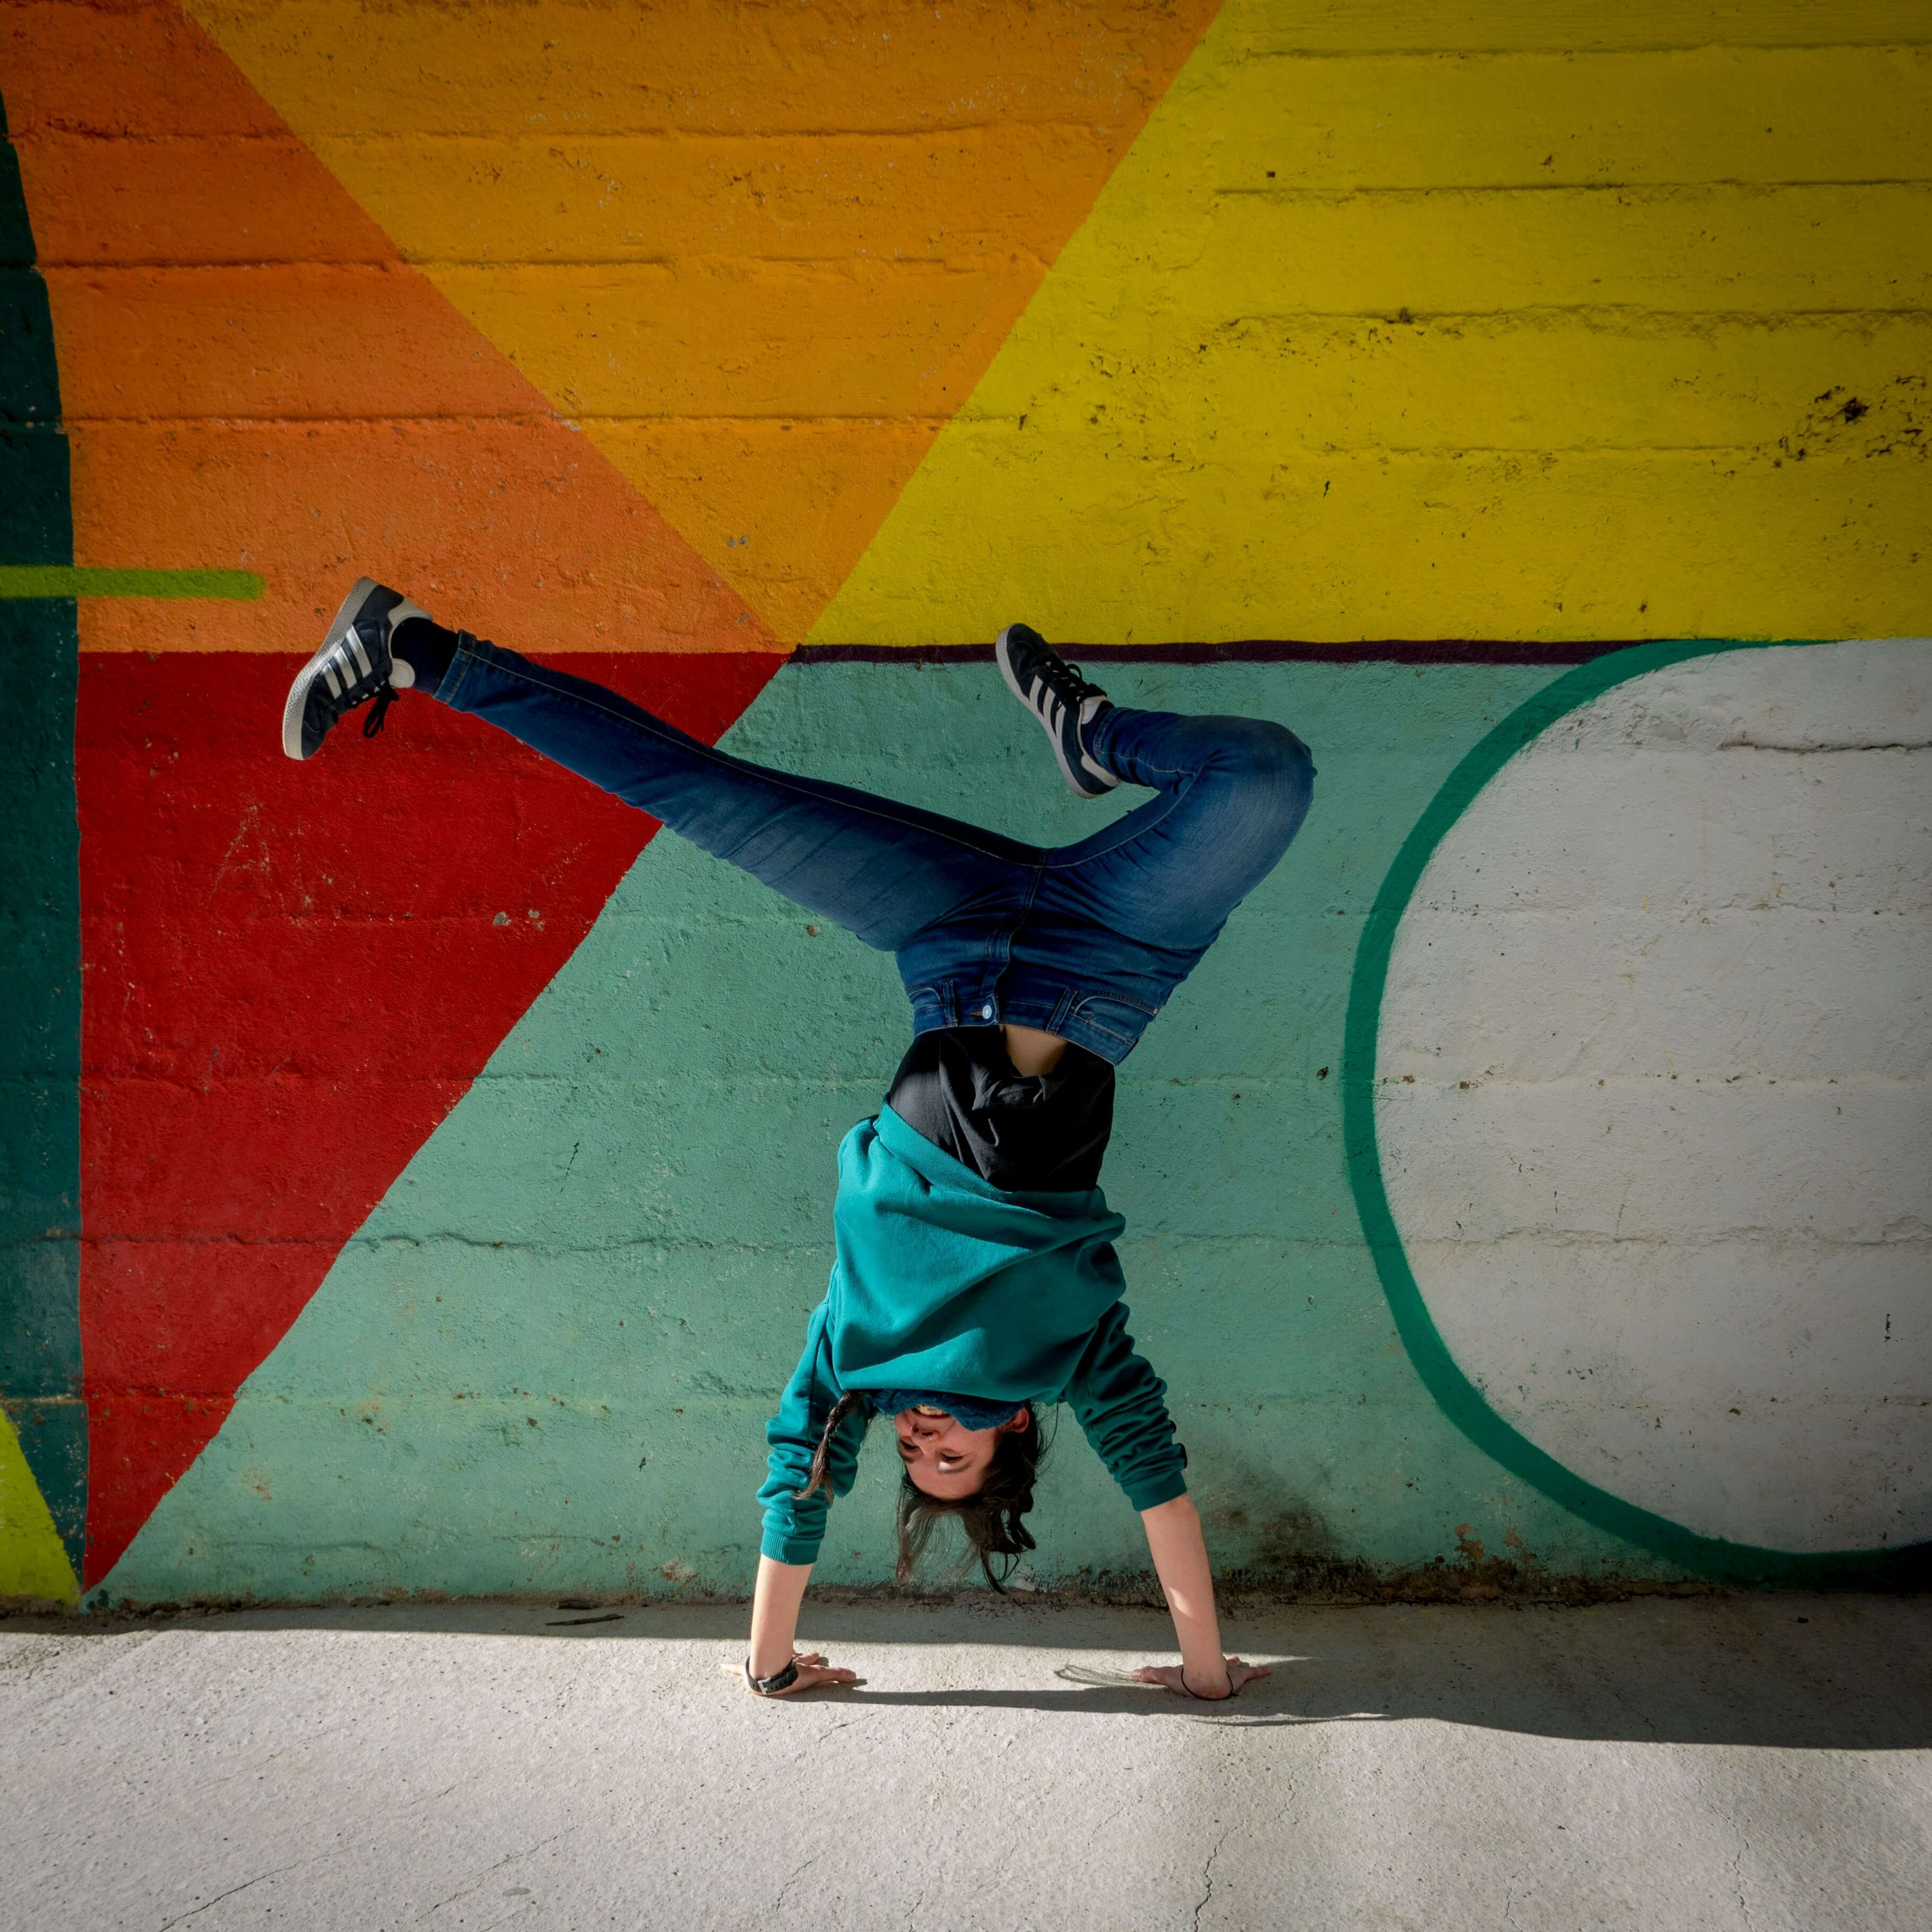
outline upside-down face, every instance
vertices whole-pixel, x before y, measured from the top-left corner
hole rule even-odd
[[[927,1404],[904,1409],[893,1418],[897,1449],[910,1482],[924,1494],[940,1500],[956,1501],[975,1496],[982,1487],[1000,1436],[1031,1426],[1030,1412],[1022,1406],[1009,1420],[989,1430],[966,1429],[949,1413]]]

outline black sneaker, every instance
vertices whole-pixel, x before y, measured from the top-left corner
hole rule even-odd
[[[1083,729],[1110,705],[1104,691],[1083,679],[1078,668],[1061,658],[1036,631],[1017,622],[1003,629],[994,644],[999,668],[1010,691],[1036,716],[1048,736],[1068,787],[1082,799],[1097,799],[1120,782],[1088,755],[1082,736]]]
[[[404,620],[429,614],[398,592],[364,577],[358,580],[338,611],[321,647],[294,679],[285,706],[282,729],[283,749],[291,759],[305,760],[315,755],[329,731],[345,713],[374,698],[375,707],[363,724],[364,736],[372,736],[382,729],[386,712],[396,692],[415,682],[414,669],[405,661],[393,658],[390,645],[395,627]]]

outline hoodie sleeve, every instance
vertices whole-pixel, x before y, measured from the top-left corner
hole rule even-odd
[[[823,1489],[802,1502],[793,1494],[806,1486],[816,1445],[842,1391],[832,1369],[827,1331],[827,1304],[822,1302],[812,1316],[803,1352],[766,1432],[769,1450],[767,1478],[758,1493],[764,1512],[760,1552],[778,1562],[802,1564],[814,1562],[824,1535],[830,1500]],[[868,1418],[863,1409],[848,1418],[829,1448],[828,1471],[832,1493],[844,1496],[856,1480],[858,1451]]]
[[[1133,1352],[1124,1304],[1115,1303],[1096,1327],[1065,1394],[1084,1432],[1136,1510],[1150,1509],[1185,1493],[1186,1448],[1174,1439],[1174,1428],[1164,1401],[1165,1385],[1147,1361]]]

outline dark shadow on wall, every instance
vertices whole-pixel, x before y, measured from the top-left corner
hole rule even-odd
[[[808,1604],[802,1637],[862,1672],[859,1686],[812,1695],[859,1706],[922,1706],[1144,1717],[1233,1727],[1434,1722],[1559,1738],[1837,1750],[1910,1750],[1932,1747],[1932,1600],[1922,1597],[1762,1595],[1641,1600],[1577,1610],[1508,1606],[1277,1606],[1229,1620],[1228,1645],[1274,1673],[1228,1704],[1192,1703],[1126,1682],[1135,1664],[1173,1661],[1172,1628],[1160,1611],[1026,1603],[847,1601]],[[0,1638],[35,1631],[73,1643],[114,1643],[166,1628],[218,1643],[254,1633],[310,1630],[388,1633],[395,1638],[522,1636],[550,1643],[641,1642],[692,1646],[692,1668],[709,1673],[730,1669],[742,1654],[747,1614],[742,1605],[560,1606],[470,1602],[108,1618],[0,1618]],[[957,1649],[952,1683],[932,1688],[934,1651]],[[899,1688],[893,1652],[908,1653]],[[1036,1652],[1016,1670],[1015,1648]]]
[[[8,994],[0,1009],[0,1400],[76,1576],[82,1567],[88,1455],[79,1317],[80,983],[78,836],[73,762],[78,647],[76,605],[73,599],[10,594],[0,594],[0,710],[8,736],[0,759],[0,967]],[[39,272],[21,178],[0,99],[0,567],[72,565],[69,464],[48,295]]]

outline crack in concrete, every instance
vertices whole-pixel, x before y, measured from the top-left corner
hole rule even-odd
[[[579,1829],[574,1825],[520,1850],[506,1855],[492,1865],[472,1884],[439,1901],[418,1915],[415,1922],[420,1924],[449,1904],[471,1896],[481,1889],[496,1874],[550,1844]]]
[[[823,1853],[815,1855],[798,1868],[787,1878],[772,1908],[774,1918],[782,1910],[787,1895],[793,1886],[809,1870],[820,1861]]]
[[[1230,1832],[1225,1831],[1208,1853],[1202,1869],[1203,1894],[1194,1907],[1192,1922],[1196,1932],[1198,1932],[1202,1912],[1213,1896],[1214,1884],[1211,1876],[1213,1866]]]
[[[294,1869],[298,1866],[312,1861],[303,1858],[256,1875],[194,1907],[168,1920],[158,1929],[158,1932],[170,1932],[170,1929],[268,1878]]]

